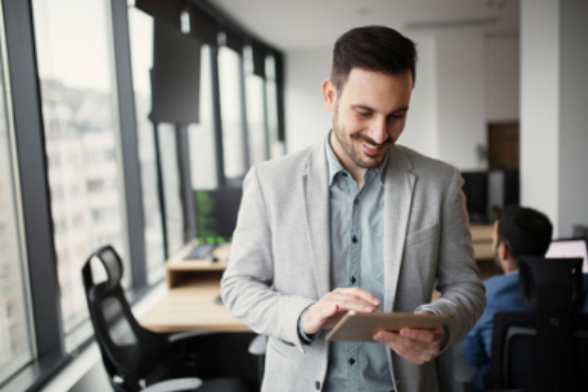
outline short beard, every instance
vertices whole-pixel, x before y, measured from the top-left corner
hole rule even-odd
[[[344,129],[339,128],[338,119],[338,105],[337,103],[334,110],[333,121],[333,131],[337,140],[339,144],[356,166],[364,169],[368,169],[375,168],[380,166],[384,158],[383,157],[378,161],[373,164],[369,165],[361,161],[360,157],[356,153],[356,152],[351,145],[347,146],[346,145],[341,138],[339,131],[344,135]],[[366,142],[366,143],[378,146],[385,146],[394,144],[394,140],[389,136],[383,143],[379,144],[374,141],[370,139],[360,135],[360,133],[350,134],[350,138]]]

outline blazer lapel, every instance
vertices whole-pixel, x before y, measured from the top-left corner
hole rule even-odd
[[[402,149],[395,147],[390,152],[390,157],[386,171],[385,191],[384,250],[384,311],[389,312],[393,310],[398,284],[399,273],[403,256],[404,246],[411,208],[413,190],[416,178],[409,170],[413,167]]]
[[[313,263],[318,294],[320,298],[330,291],[330,269],[331,265],[330,244],[330,221],[329,192],[327,177],[327,169],[325,153],[325,147],[324,142],[311,149],[307,156],[306,171],[302,177],[302,187],[304,194],[304,220]]]

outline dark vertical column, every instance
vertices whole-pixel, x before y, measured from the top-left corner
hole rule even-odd
[[[57,359],[65,356],[65,349],[57,269],[57,258],[54,246],[46,156],[44,143],[45,139],[42,113],[40,89],[37,71],[33,17],[31,2],[18,0],[3,0],[10,81],[12,87],[11,91],[21,189],[29,275],[33,307],[34,327],[38,356],[41,361],[53,362]]]
[[[285,77],[284,62],[284,58],[282,54],[274,51],[275,65],[275,71],[277,91],[277,105],[278,127],[278,139],[284,143],[285,148],[285,152],[287,152],[287,144],[285,132],[285,118],[284,95]]]
[[[147,277],[144,215],[141,180],[141,172],[138,148],[138,140],[133,87],[127,5],[125,0],[111,0],[114,46],[119,112],[121,149],[125,184],[125,193],[127,224],[129,243],[129,253],[132,269],[133,285],[135,289],[146,287],[148,283]]]
[[[224,165],[224,153],[223,142],[222,121],[220,99],[220,84],[218,66],[218,47],[211,45],[210,47],[212,94],[214,119],[215,149],[218,187],[224,187],[226,184]]]
[[[158,129],[158,124],[153,123],[153,132],[155,151],[156,162],[157,180],[157,184],[158,198],[161,215],[162,232],[163,236],[164,257],[166,260],[169,256],[168,241],[168,232],[167,227],[165,199],[163,183],[163,179],[161,157],[160,141]]]

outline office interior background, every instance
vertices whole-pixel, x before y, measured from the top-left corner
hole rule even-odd
[[[321,83],[329,75],[332,46],[339,35],[356,25],[381,24],[399,29],[417,43],[419,58],[416,83],[407,125],[399,142],[425,154],[453,164],[466,173],[496,169],[519,170],[521,204],[543,210],[554,223],[556,237],[570,237],[574,226],[588,226],[588,183],[585,172],[588,167],[588,45],[588,3],[582,0],[303,0],[295,2],[219,0],[167,1],[145,0],[2,0],[0,35],[0,390],[22,391],[47,387],[68,390],[89,368],[76,365],[94,345],[79,271],[89,254],[100,245],[113,244],[125,260],[124,285],[131,302],[138,303],[163,283],[165,259],[198,235],[192,192],[237,187],[250,165],[304,148],[324,139],[332,123],[322,100]],[[67,381],[55,381],[69,371]],[[178,84],[176,75],[187,76]]]

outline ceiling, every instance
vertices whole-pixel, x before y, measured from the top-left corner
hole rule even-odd
[[[280,49],[287,51],[330,46],[342,33],[356,26],[375,24],[386,25],[402,31],[407,34],[425,33],[442,29],[476,27],[484,29],[490,33],[517,32],[519,23],[519,0],[282,0],[207,0],[212,4],[223,11],[249,31],[264,41]]]

